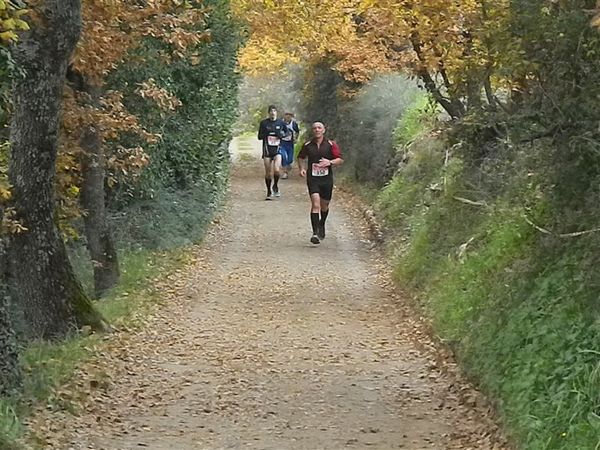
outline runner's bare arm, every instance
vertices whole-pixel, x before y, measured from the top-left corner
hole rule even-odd
[[[306,176],[306,166],[307,168],[306,160],[307,156],[306,149],[306,142],[298,154],[297,158],[297,162],[300,176],[302,177]]]
[[[301,159],[300,154],[297,159],[298,167],[299,171],[299,175],[302,177],[306,176],[306,158],[302,158]]]

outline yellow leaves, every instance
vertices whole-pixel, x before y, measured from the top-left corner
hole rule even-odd
[[[7,44],[9,43],[17,40],[18,36],[14,31],[3,31],[5,32],[0,32],[0,39],[2,43]]]
[[[80,190],[78,186],[72,185],[74,186],[70,186],[67,190],[67,194],[72,197],[75,198],[79,196]]]
[[[279,44],[270,37],[266,37],[259,41],[251,39],[241,51],[238,59],[240,68],[249,74],[255,75],[278,72],[284,69],[287,64],[299,62],[299,56],[291,52],[281,48]]]
[[[4,235],[17,234],[27,231],[27,229],[20,221],[16,219],[16,213],[14,209],[10,207],[4,209],[1,222],[0,223],[0,234]]]
[[[362,13],[371,8],[375,6],[377,2],[376,0],[362,0],[358,8],[358,13]]]
[[[372,6],[368,1],[358,2],[354,0],[312,0],[300,2],[272,2],[265,0],[233,0],[234,12],[242,19],[246,21],[252,34],[239,55],[240,67],[248,73],[255,74],[281,71],[288,63],[311,60],[330,55],[343,59],[347,56],[354,60],[354,64],[340,65],[341,70],[343,66],[352,69],[348,72],[340,72],[348,78],[355,81],[367,79],[375,68],[385,69],[385,57],[380,53],[376,53],[377,47],[370,46],[371,38],[361,36],[354,19],[360,13],[361,7],[368,8]],[[358,48],[365,51],[361,58]]]
[[[20,19],[16,18],[10,18],[3,21],[2,22],[2,28],[6,30],[20,30],[24,31],[29,30],[29,25],[24,21]]]
[[[25,31],[29,29],[29,25],[25,21],[19,18],[28,10],[18,8],[12,3],[6,0],[0,0],[0,45],[7,45],[18,40],[18,31]]]

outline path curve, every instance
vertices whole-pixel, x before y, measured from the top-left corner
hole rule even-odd
[[[375,253],[354,219],[334,198],[326,240],[318,247],[309,244],[308,199],[304,182],[296,177],[281,182],[282,199],[264,202],[258,146],[253,139],[237,138],[233,144],[236,163],[227,211],[198,250],[195,265],[172,279],[167,302],[140,331],[121,333],[93,366],[106,371],[108,380],[103,389],[96,386],[79,417],[46,413],[45,420],[55,423],[44,427],[49,448],[91,449],[319,449],[497,449],[487,420],[479,419],[479,413],[461,402],[453,381],[440,372],[434,358],[414,343],[414,322],[396,312],[396,299],[381,280],[381,270]]]

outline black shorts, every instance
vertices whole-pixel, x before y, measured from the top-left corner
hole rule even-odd
[[[330,201],[332,197],[333,187],[333,178],[329,177],[322,177],[322,179],[315,177],[307,177],[307,183],[309,194],[310,195],[317,193],[320,195],[321,199],[325,200]]]
[[[263,152],[262,157],[263,159],[268,158],[272,160],[278,155],[280,154],[279,149],[278,147],[272,147],[264,145],[263,148]]]

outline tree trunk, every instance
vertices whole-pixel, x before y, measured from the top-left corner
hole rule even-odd
[[[9,164],[9,179],[12,186],[13,202],[17,218],[27,230],[13,236],[9,249],[11,282],[14,289],[14,297],[25,313],[29,334],[33,337],[49,338],[63,336],[77,326],[88,325],[97,330],[106,329],[106,323],[95,309],[75,277],[55,220],[55,201],[54,184],[61,106],[67,65],[80,35],[81,25],[81,0],[45,0],[40,7],[39,15],[32,30],[22,35],[18,44],[11,49],[22,75],[16,77],[13,86],[13,100],[14,110],[11,128],[11,152]]]
[[[89,126],[84,132],[80,141],[81,146],[84,151],[81,165],[82,169],[83,183],[81,193],[81,205],[85,211],[84,220],[87,244],[93,266],[94,276],[95,295],[99,298],[109,290],[117,285],[120,275],[117,254],[109,228],[106,211],[104,186],[105,178],[105,156],[103,151],[101,135],[93,126]]]
[[[117,253],[108,223],[105,192],[106,160],[104,152],[102,134],[95,125],[91,124],[84,128],[80,137],[79,143],[83,151],[80,162],[83,182],[80,198],[80,202],[84,213],[84,222],[87,245],[93,267],[95,297],[99,298],[118,284],[120,276]],[[85,101],[95,108],[99,108],[102,91],[100,87],[89,82],[84,75],[70,67],[67,70],[67,79],[74,90],[85,95]]]
[[[8,395],[20,385],[21,373],[18,361],[18,354],[15,335],[12,324],[8,302],[9,300],[9,291],[6,283],[7,279],[6,273],[7,265],[5,246],[5,241],[0,239],[0,396]]]
[[[7,290],[3,285],[0,289],[0,383],[0,396],[4,396],[9,394],[15,390],[20,384],[21,374],[18,362],[18,355],[15,334],[12,327],[8,309]]]
[[[426,89],[432,96],[437,103],[449,114],[451,118],[455,119],[463,117],[465,112],[463,104],[458,99],[445,97],[442,93],[426,67],[424,58],[422,52],[422,45],[415,31],[411,36],[410,39],[413,49],[418,59],[422,65],[417,71],[419,77],[423,82]],[[447,84],[446,88],[449,90],[450,86],[447,76],[443,79]]]

